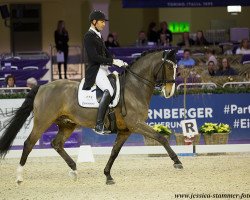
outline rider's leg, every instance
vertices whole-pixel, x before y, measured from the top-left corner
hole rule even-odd
[[[104,127],[104,120],[106,112],[110,103],[112,97],[114,93],[114,91],[107,77],[108,74],[106,70],[101,68],[100,68],[97,75],[96,80],[96,85],[103,91],[104,91],[102,98],[99,105],[96,124],[95,130],[96,132],[101,134],[106,133],[110,133],[110,131]]]

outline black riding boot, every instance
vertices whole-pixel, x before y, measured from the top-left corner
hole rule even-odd
[[[108,90],[105,90],[102,97],[101,102],[100,100],[98,111],[96,124],[95,131],[99,134],[107,134],[111,132],[111,131],[106,128],[105,129],[104,122],[104,118],[109,105],[111,100],[111,96]]]

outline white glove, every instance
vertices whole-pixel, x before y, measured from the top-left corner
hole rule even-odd
[[[125,66],[124,67],[128,66],[129,65],[125,62],[119,59],[113,59],[113,64],[119,67]]]

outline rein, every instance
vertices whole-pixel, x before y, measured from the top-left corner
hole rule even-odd
[[[142,80],[144,83],[150,87],[153,86],[153,87],[157,86],[161,86],[166,83],[174,83],[176,82],[173,77],[173,80],[166,80],[165,76],[165,72],[164,74],[164,78],[161,80],[156,82],[156,83],[147,79],[146,79],[143,77],[135,73],[130,69],[129,68],[125,68],[126,71],[133,75],[137,78]],[[167,59],[167,53],[162,60],[163,60],[163,61],[158,70],[157,69],[156,77],[160,71],[163,67],[165,63],[169,63],[172,64],[173,68],[177,68],[176,62],[175,64],[173,61]]]
[[[143,82],[144,80],[144,83],[150,87],[154,87],[155,85],[155,83],[151,81],[146,79],[139,75],[135,73],[130,69],[128,68],[126,68],[124,69],[135,77],[142,80]]]

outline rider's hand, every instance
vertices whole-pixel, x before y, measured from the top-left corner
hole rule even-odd
[[[128,66],[129,65],[125,62],[119,59],[113,59],[113,64],[119,67],[125,66],[124,67]]]

